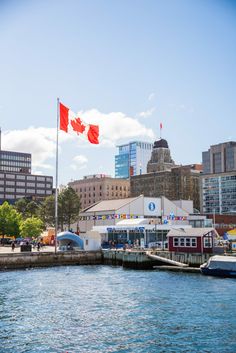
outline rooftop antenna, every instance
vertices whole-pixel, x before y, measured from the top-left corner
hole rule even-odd
[[[160,140],[162,137],[162,130],[163,126],[161,121],[160,126]]]

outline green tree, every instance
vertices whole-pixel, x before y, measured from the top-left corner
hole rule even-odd
[[[76,221],[78,217],[80,208],[80,201],[78,196],[74,189],[70,187],[66,187],[58,196],[58,223],[62,231],[66,225],[70,229],[72,223]],[[55,226],[55,196],[53,195],[46,198],[40,207],[40,214],[42,219],[47,225],[51,226]]]
[[[39,204],[34,201],[31,201],[27,204],[26,209],[26,213],[28,217],[34,217],[32,216],[37,217],[39,214]]]
[[[24,198],[17,200],[14,206],[15,209],[20,213],[21,213],[23,218],[25,219],[29,217],[34,217],[32,216],[38,217],[39,215],[39,208],[40,210],[39,203],[38,203],[34,201],[26,199],[27,198]]]
[[[20,223],[22,219],[21,214],[20,214],[15,210],[13,206],[8,204],[8,202],[4,202],[0,207],[0,233],[4,238],[4,235],[13,236],[19,236],[20,231],[19,226],[20,228]]]
[[[59,212],[61,220],[63,224],[67,225],[68,229],[70,229],[72,223],[76,222],[78,218],[80,209],[80,201],[79,197],[73,188],[69,187],[66,187],[59,195],[60,212]]]
[[[20,213],[24,216],[26,212],[26,208],[29,201],[25,198],[20,198],[22,199],[19,199],[15,202],[14,207],[16,210],[16,211]]]
[[[46,197],[40,206],[39,209],[40,218],[42,219],[45,225],[52,226],[54,227],[55,225],[55,196],[53,195]]]
[[[30,237],[30,238],[34,237],[38,237],[41,233],[44,227],[44,225],[41,219],[35,217],[31,217],[22,221],[20,225],[20,233],[22,237]]]

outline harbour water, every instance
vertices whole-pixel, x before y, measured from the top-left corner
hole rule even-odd
[[[4,272],[0,273],[0,353],[44,352],[53,353],[127,352],[141,353],[172,352],[236,352],[236,280],[207,277],[197,274],[189,274],[166,272],[125,270],[120,267],[98,266],[70,266],[64,267]]]

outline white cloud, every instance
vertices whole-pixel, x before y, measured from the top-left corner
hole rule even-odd
[[[100,143],[104,146],[115,146],[120,139],[129,141],[131,139],[135,138],[139,138],[154,139],[154,134],[152,129],[147,128],[137,120],[131,117],[126,116],[124,113],[120,112],[102,113],[95,109],[94,109],[83,112],[78,112],[78,114],[85,122],[89,123],[98,124],[100,131]]]
[[[78,155],[73,158],[73,164],[71,164],[71,168],[74,170],[79,170],[84,169],[88,166],[87,165],[88,160],[86,156],[82,155]]]
[[[149,93],[148,100],[149,101],[150,101],[154,99],[155,95],[155,94],[153,91],[150,95]]]
[[[68,134],[62,131],[59,131],[59,154],[60,152],[60,146],[66,142],[76,143],[81,148],[93,147],[97,148],[101,147],[108,147],[115,146],[120,139],[129,141],[132,139],[144,138],[150,140],[154,140],[154,134],[152,129],[147,128],[137,120],[131,117],[126,116],[124,113],[120,112],[102,113],[95,109],[94,109],[78,113],[85,122],[99,125],[100,133],[100,145],[92,145],[82,136],[78,136],[75,134]],[[31,153],[32,157],[32,169],[37,171],[37,173],[41,173],[41,169],[49,169],[51,170],[55,168],[56,144],[56,128],[36,127],[29,127],[28,129],[22,130],[14,130],[2,132],[2,149],[5,150]],[[76,156],[72,163],[71,167],[74,169],[86,168],[87,164],[86,156],[80,156]]]
[[[3,133],[3,139],[2,137],[3,144],[2,148],[7,150],[14,151],[30,153],[32,154],[32,167],[47,168],[49,166],[44,164],[47,159],[53,158],[55,154],[55,150],[56,130],[51,128],[37,128],[31,127],[25,130],[14,130]]]
[[[146,118],[152,115],[156,108],[154,107],[151,108],[146,111],[142,112],[139,113],[140,118],[141,117]]]

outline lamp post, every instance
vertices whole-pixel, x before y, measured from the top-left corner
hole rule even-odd
[[[215,207],[213,210],[213,228],[215,228]]]

